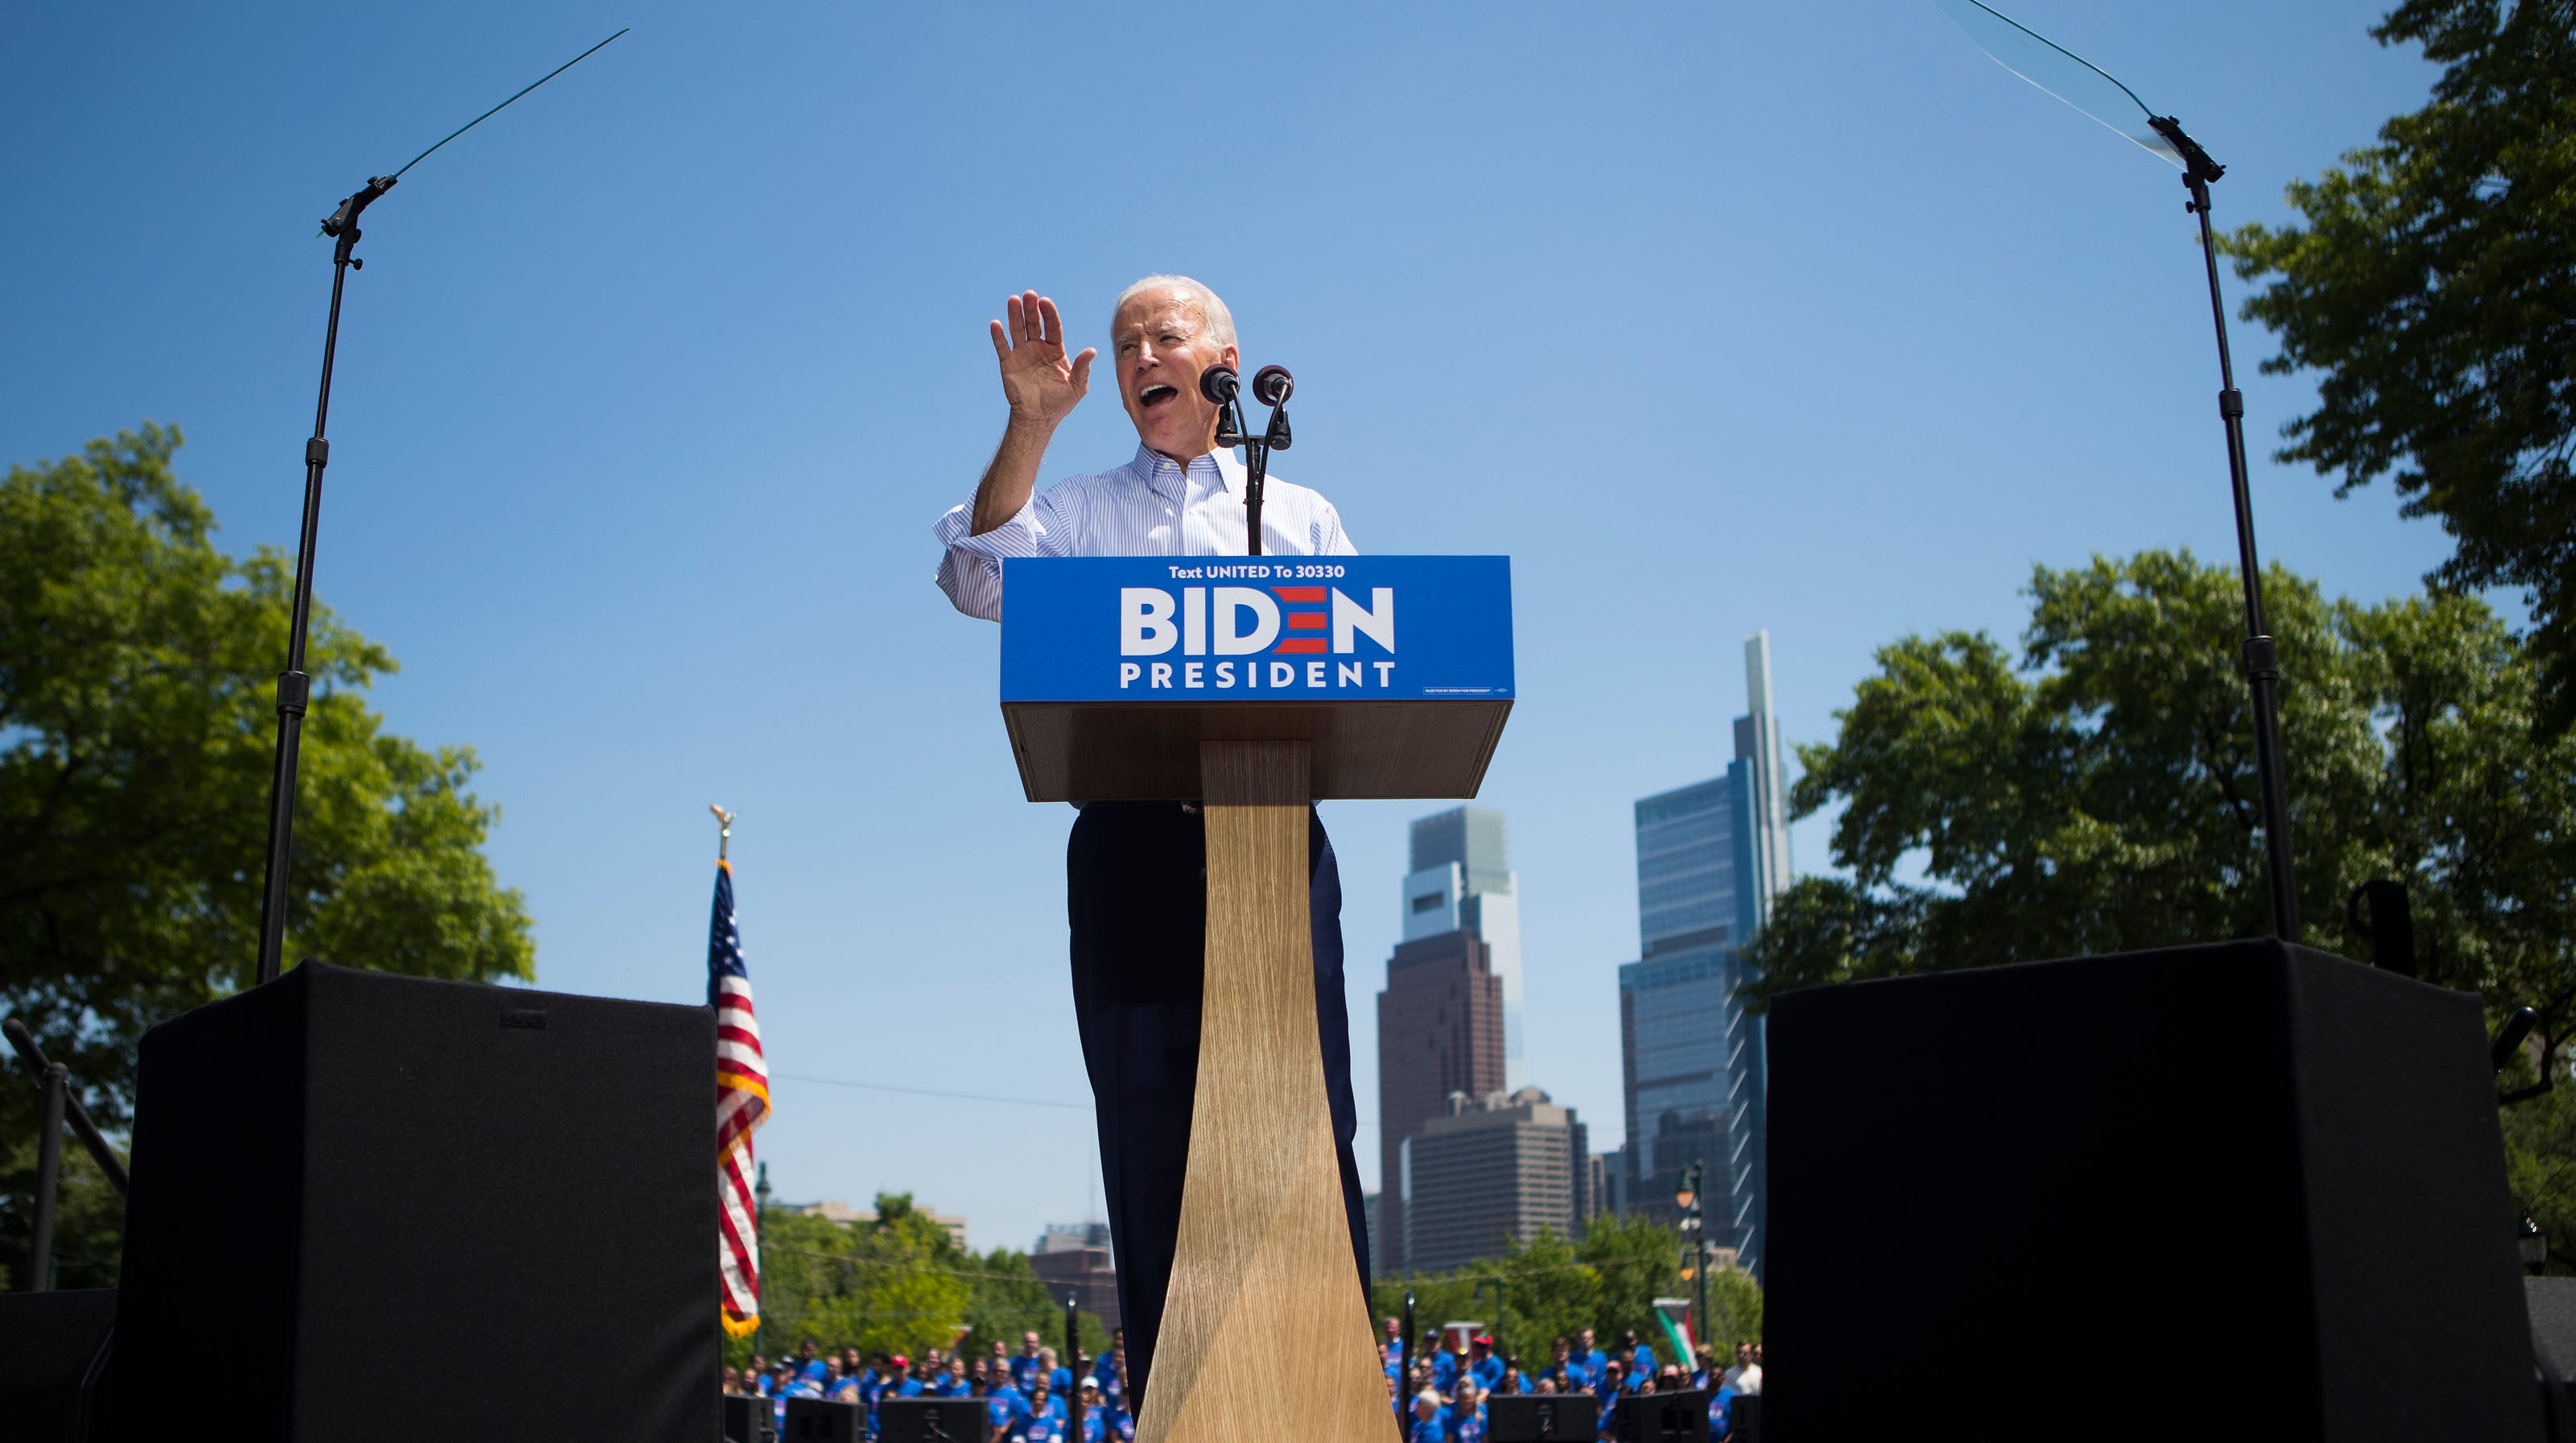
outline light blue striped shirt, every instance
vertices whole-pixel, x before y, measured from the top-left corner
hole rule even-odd
[[[988,533],[972,536],[972,504],[955,507],[940,517],[933,530],[946,550],[935,580],[961,613],[999,622],[1002,612],[1002,561],[1009,557],[1239,555],[1248,551],[1244,504],[1245,468],[1230,449],[1192,459],[1186,468],[1141,444],[1131,462],[1106,472],[1068,477],[1036,495],[1016,516]],[[1272,555],[1355,555],[1336,509],[1317,492],[1270,475],[1265,478],[1262,523],[1263,552]]]

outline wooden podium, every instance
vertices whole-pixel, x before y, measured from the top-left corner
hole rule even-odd
[[[1195,1443],[1280,1427],[1328,1443],[1382,1443],[1395,1423],[1348,1232],[1317,1034],[1308,896],[1306,805],[1326,798],[1475,796],[1512,702],[1508,560],[1497,557],[1184,558],[1008,561],[1001,703],[1029,801],[1198,800],[1205,806],[1207,912],[1202,1036],[1179,1238],[1139,1443]]]

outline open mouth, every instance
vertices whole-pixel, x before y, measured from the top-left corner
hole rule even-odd
[[[1178,399],[1179,393],[1173,386],[1158,383],[1145,388],[1139,393],[1138,402],[1141,408],[1152,409]]]

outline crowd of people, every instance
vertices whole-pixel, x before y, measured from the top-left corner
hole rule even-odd
[[[746,1393],[773,1399],[781,1438],[788,1399],[802,1397],[856,1403],[866,1408],[869,1437],[878,1436],[880,1403],[889,1398],[933,1397],[985,1400],[991,1443],[1117,1443],[1134,1438],[1135,1424],[1122,1381],[1127,1371],[1123,1332],[1113,1334],[1111,1346],[1078,1379],[1036,1332],[1027,1332],[1017,1355],[996,1338],[988,1356],[973,1357],[932,1347],[916,1358],[881,1351],[864,1360],[856,1347],[844,1347],[837,1355],[821,1350],[813,1338],[801,1341],[796,1357],[767,1360],[755,1354],[744,1369],[725,1368],[723,1384],[727,1393]]]
[[[752,1358],[747,1369],[725,1369],[724,1390],[773,1398],[782,1438],[787,1399],[804,1396],[864,1405],[870,1437],[877,1435],[880,1403],[887,1398],[934,1397],[986,1400],[990,1443],[1124,1443],[1135,1436],[1135,1420],[1123,1381],[1127,1374],[1123,1331],[1080,1377],[1031,1331],[1015,1355],[997,1338],[987,1357],[930,1348],[919,1359],[882,1352],[863,1360],[857,1347],[827,1353],[808,1337],[793,1358]],[[1412,1357],[1408,1376],[1399,1320],[1386,1318],[1383,1360],[1390,1405],[1408,1443],[1484,1443],[1493,1394],[1590,1395],[1601,1414],[1601,1436],[1611,1437],[1611,1415],[1621,1397],[1658,1393],[1706,1393],[1711,1440],[1734,1438],[1746,1412],[1739,1401],[1762,1393],[1762,1348],[1758,1342],[1739,1343],[1730,1364],[1705,1347],[1689,1363],[1664,1361],[1631,1330],[1609,1351],[1599,1346],[1593,1329],[1552,1340],[1550,1360],[1534,1370],[1498,1352],[1490,1335],[1476,1335],[1461,1352],[1432,1337]]]
[[[1643,1394],[1693,1392],[1706,1393],[1711,1440],[1732,1439],[1746,1413],[1737,1400],[1761,1394],[1763,1374],[1759,1342],[1738,1343],[1731,1365],[1704,1346],[1690,1363],[1660,1363],[1652,1347],[1629,1330],[1613,1351],[1600,1348],[1593,1329],[1552,1340],[1550,1361],[1535,1370],[1525,1368],[1520,1357],[1499,1355],[1491,1335],[1475,1335],[1462,1353],[1436,1343],[1415,1355],[1410,1376],[1405,1376],[1399,1321],[1388,1317],[1383,1352],[1391,1405],[1404,1424],[1407,1443],[1482,1443],[1487,1435],[1489,1399],[1496,1394],[1589,1395],[1598,1409],[1600,1436],[1613,1437],[1611,1416],[1620,1398]]]

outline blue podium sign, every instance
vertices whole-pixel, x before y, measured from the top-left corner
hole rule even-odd
[[[1500,556],[1193,557],[1019,558],[1005,562],[1001,701],[1031,800],[1196,797],[1199,740],[1218,738],[1310,740],[1318,796],[1472,796],[1514,698],[1509,560]]]
[[[1004,701],[1190,702],[1379,701],[1512,697],[1513,679],[1508,558],[1443,556],[1203,557],[1030,559],[1005,562],[1001,688]]]

